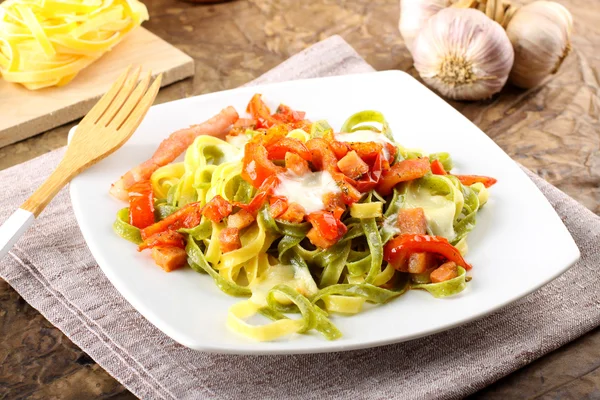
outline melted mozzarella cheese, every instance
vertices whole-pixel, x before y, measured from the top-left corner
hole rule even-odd
[[[274,195],[286,197],[290,203],[293,202],[297,203],[303,207],[307,214],[325,209],[323,201],[323,196],[328,193],[340,193],[341,191],[329,172],[323,171],[321,172],[312,172],[299,176],[289,172],[283,173],[278,175],[280,183],[274,190]]]

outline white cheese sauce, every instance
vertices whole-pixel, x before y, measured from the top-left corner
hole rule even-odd
[[[329,172],[325,171],[319,172],[310,172],[300,176],[288,171],[288,172],[277,175],[280,181],[279,185],[274,189],[274,195],[286,197],[290,203],[293,202],[297,203],[303,207],[308,214],[326,209],[323,200],[323,196],[328,193],[340,193],[341,191]]]
[[[389,160],[390,155],[389,151],[385,145],[387,143],[391,144],[395,147],[396,145],[385,136],[384,134],[369,130],[359,130],[354,132],[348,133],[336,133],[334,137],[337,141],[344,142],[357,143],[372,142],[379,143],[383,145],[384,156]]]

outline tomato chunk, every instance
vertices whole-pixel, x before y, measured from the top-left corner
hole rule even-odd
[[[402,234],[427,234],[427,221],[424,212],[422,208],[412,208],[410,209],[401,209],[398,214],[398,226]],[[435,259],[428,253],[414,253],[409,256],[407,270],[411,273],[423,273],[434,266]]]
[[[277,218],[286,211],[288,207],[288,203],[286,198],[284,197],[274,196],[276,197],[271,197],[270,202],[270,207],[269,211],[272,218]]]
[[[361,159],[368,163],[373,163],[378,155],[383,153],[383,146],[381,143],[373,142],[350,142],[350,148],[355,151],[359,155]]]
[[[426,173],[430,171],[430,166],[428,158],[422,158],[418,159],[410,159],[401,161],[392,166],[389,170],[383,172],[381,179],[378,184],[376,189],[381,195],[386,196],[390,194],[395,186],[399,183],[416,179],[423,177]]]
[[[313,138],[306,142],[307,147],[311,153],[312,157],[312,163],[316,170],[321,171],[327,171],[331,173],[339,172],[339,168],[337,166],[338,159],[326,140],[319,138]]]
[[[151,255],[157,265],[167,272],[170,272],[177,269],[181,268],[187,264],[187,255],[184,249],[177,247],[153,247]]]
[[[267,178],[276,174],[284,171],[283,167],[276,166],[273,162],[268,159],[268,153],[266,149],[263,145],[253,142],[246,143],[243,160],[243,167],[241,175],[243,179],[252,184],[254,187],[259,188]]]
[[[153,224],[141,230],[141,236],[144,240],[153,235],[164,231],[171,230],[175,231],[182,228],[191,228],[196,226],[200,223],[202,215],[202,208],[199,202],[194,202],[186,205],[174,213],[168,216],[164,219]]]
[[[289,137],[284,137],[278,141],[266,147],[268,154],[268,158],[271,160],[284,160],[287,153],[294,153],[298,155],[303,159],[309,161],[312,159],[311,153],[308,149],[304,143],[297,139]]]
[[[272,192],[274,188],[279,182],[279,180],[275,174],[266,178],[259,188],[256,195],[252,199],[250,203],[246,204],[239,202],[234,202],[234,206],[238,207],[245,210],[255,217],[258,211],[266,202],[269,196]]]
[[[487,188],[492,186],[498,181],[494,178],[485,176],[471,175],[455,175],[462,184],[468,186],[479,182],[483,184]]]
[[[253,118],[257,122],[256,125],[257,128],[268,128],[282,122],[272,116],[270,110],[267,105],[263,102],[261,98],[261,94],[255,94],[251,99],[247,107],[247,111]]]
[[[369,171],[369,167],[367,163],[359,156],[357,152],[353,150],[347,153],[343,158],[338,161],[337,165],[341,172],[347,176],[352,179],[357,179]]]
[[[223,218],[227,217],[231,214],[233,209],[232,204],[219,195],[216,195],[206,204],[202,212],[204,216],[214,222],[220,222]]]
[[[273,117],[278,120],[285,123],[297,123],[303,121],[305,116],[305,112],[300,111],[296,111],[292,109],[288,106],[283,104],[280,104],[275,113]]]
[[[142,229],[154,224],[154,201],[151,181],[141,181],[134,184],[129,190],[129,196],[130,224],[138,228]]]
[[[431,164],[431,170],[433,174],[440,175],[447,175],[447,173],[442,163],[438,160],[434,160]]]
[[[219,243],[221,251],[225,253],[236,250],[242,247],[238,228],[224,228],[219,234]]]
[[[401,234],[388,242],[384,247],[384,260],[391,264],[394,268],[402,272],[407,272],[407,260],[410,254],[426,252],[429,253],[435,253],[440,255],[449,261],[453,261],[458,265],[462,266],[468,270],[472,268],[464,259],[458,250],[453,246],[444,237],[414,234]]]
[[[312,225],[316,232],[313,236],[317,235],[330,243],[336,243],[347,232],[347,228],[340,220],[335,218],[333,214],[325,211],[318,211],[308,215],[308,220]],[[309,237],[315,246],[319,247],[319,244],[312,241],[311,237]]]
[[[144,240],[143,243],[138,246],[138,251],[141,251],[145,249],[156,247],[172,247],[185,248],[184,236],[177,232],[170,230],[160,232],[153,235]]]

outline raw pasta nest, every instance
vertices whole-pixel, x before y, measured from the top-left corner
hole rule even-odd
[[[6,81],[18,83],[31,90],[68,84],[83,68],[88,66],[119,43],[127,33],[149,18],[145,5],[136,0],[6,0],[0,7],[0,74]]]

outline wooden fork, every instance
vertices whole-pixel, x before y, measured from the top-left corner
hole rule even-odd
[[[64,156],[56,169],[40,187],[0,227],[0,259],[4,256],[19,238],[29,227],[50,201],[65,185],[81,172],[114,152],[128,140],[137,128],[153,102],[159,90],[162,77],[160,74],[149,87],[151,76],[150,72],[138,83],[141,68],[130,68],[117,79],[109,90],[90,111],[78,125]]]

